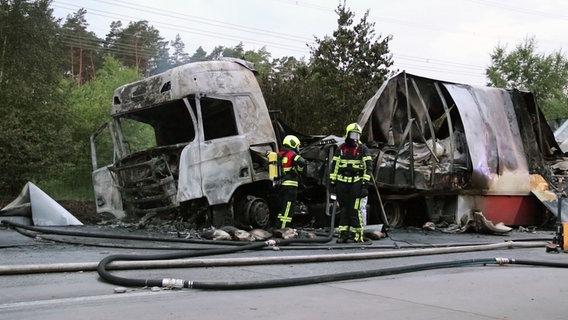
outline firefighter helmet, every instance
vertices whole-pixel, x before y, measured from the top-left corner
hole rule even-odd
[[[283,145],[286,146],[287,146],[295,150],[297,150],[300,145],[300,141],[296,136],[292,135],[287,135],[283,140]]]
[[[360,137],[362,130],[362,129],[360,125],[356,123],[350,123],[346,128],[345,138],[353,138],[354,140],[358,140],[358,137]],[[349,137],[349,133],[352,132],[359,134],[358,135],[357,139],[354,139],[354,137]]]

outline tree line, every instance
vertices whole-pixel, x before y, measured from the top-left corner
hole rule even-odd
[[[27,181],[32,181],[57,198],[90,196],[90,155],[89,136],[108,119],[113,90],[122,85],[185,63],[229,57],[243,58],[254,63],[259,72],[258,79],[269,109],[281,111],[280,117],[297,131],[309,134],[342,134],[345,125],[355,120],[365,103],[388,77],[398,71],[392,70],[393,58],[388,45],[394,36],[377,34],[367,12],[358,21],[344,0],[336,9],[337,27],[331,34],[314,40],[309,46],[311,56],[298,59],[291,56],[273,58],[266,48],[247,51],[242,43],[234,47],[217,46],[209,53],[201,47],[191,54],[186,52],[184,43],[178,34],[174,40],[166,41],[157,29],[144,20],[123,25],[122,21],[113,21],[104,40],[89,30],[85,8],[72,13],[65,20],[54,18],[50,0],[0,0],[0,144],[0,195],[16,195]],[[546,115],[556,118],[567,118],[566,103],[568,71],[567,60],[560,52],[551,56],[537,55],[535,39],[529,39],[510,53],[499,45],[491,55],[493,64],[487,69],[488,85],[516,87],[537,92]],[[530,77],[526,76],[526,59],[531,59]]]

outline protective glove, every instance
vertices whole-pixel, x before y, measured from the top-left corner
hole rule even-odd
[[[360,198],[364,198],[368,196],[368,191],[367,187],[363,187],[361,190],[360,194]]]

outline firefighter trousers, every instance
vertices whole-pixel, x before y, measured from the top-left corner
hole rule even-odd
[[[362,183],[360,182],[351,183],[337,182],[336,187],[336,193],[340,208],[339,219],[339,232],[348,232],[353,233],[351,236],[358,242],[363,240],[363,220],[361,212],[362,199],[360,198],[362,191]]]
[[[285,228],[290,225],[293,215],[295,211],[295,205],[297,198],[297,187],[293,186],[288,186],[282,185],[280,191],[280,200],[278,212],[276,219],[275,225],[275,229],[281,229]]]

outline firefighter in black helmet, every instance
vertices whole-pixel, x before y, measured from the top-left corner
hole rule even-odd
[[[295,205],[297,198],[297,193],[299,176],[304,169],[307,163],[299,154],[300,141],[295,135],[287,135],[283,140],[283,148],[279,152],[280,163],[282,171],[280,190],[280,204],[276,220],[275,229],[282,229],[286,227],[286,225],[292,221],[292,216],[295,209]]]
[[[339,224],[338,228],[339,232],[338,243],[355,242],[363,242],[363,224],[361,212],[361,199],[368,195],[368,188],[372,171],[372,158],[368,149],[365,145],[360,143],[360,139],[362,130],[359,124],[355,123],[351,123],[346,127],[345,142],[338,146],[333,156],[330,173],[330,193],[337,195],[337,199],[341,208],[339,216]]]

